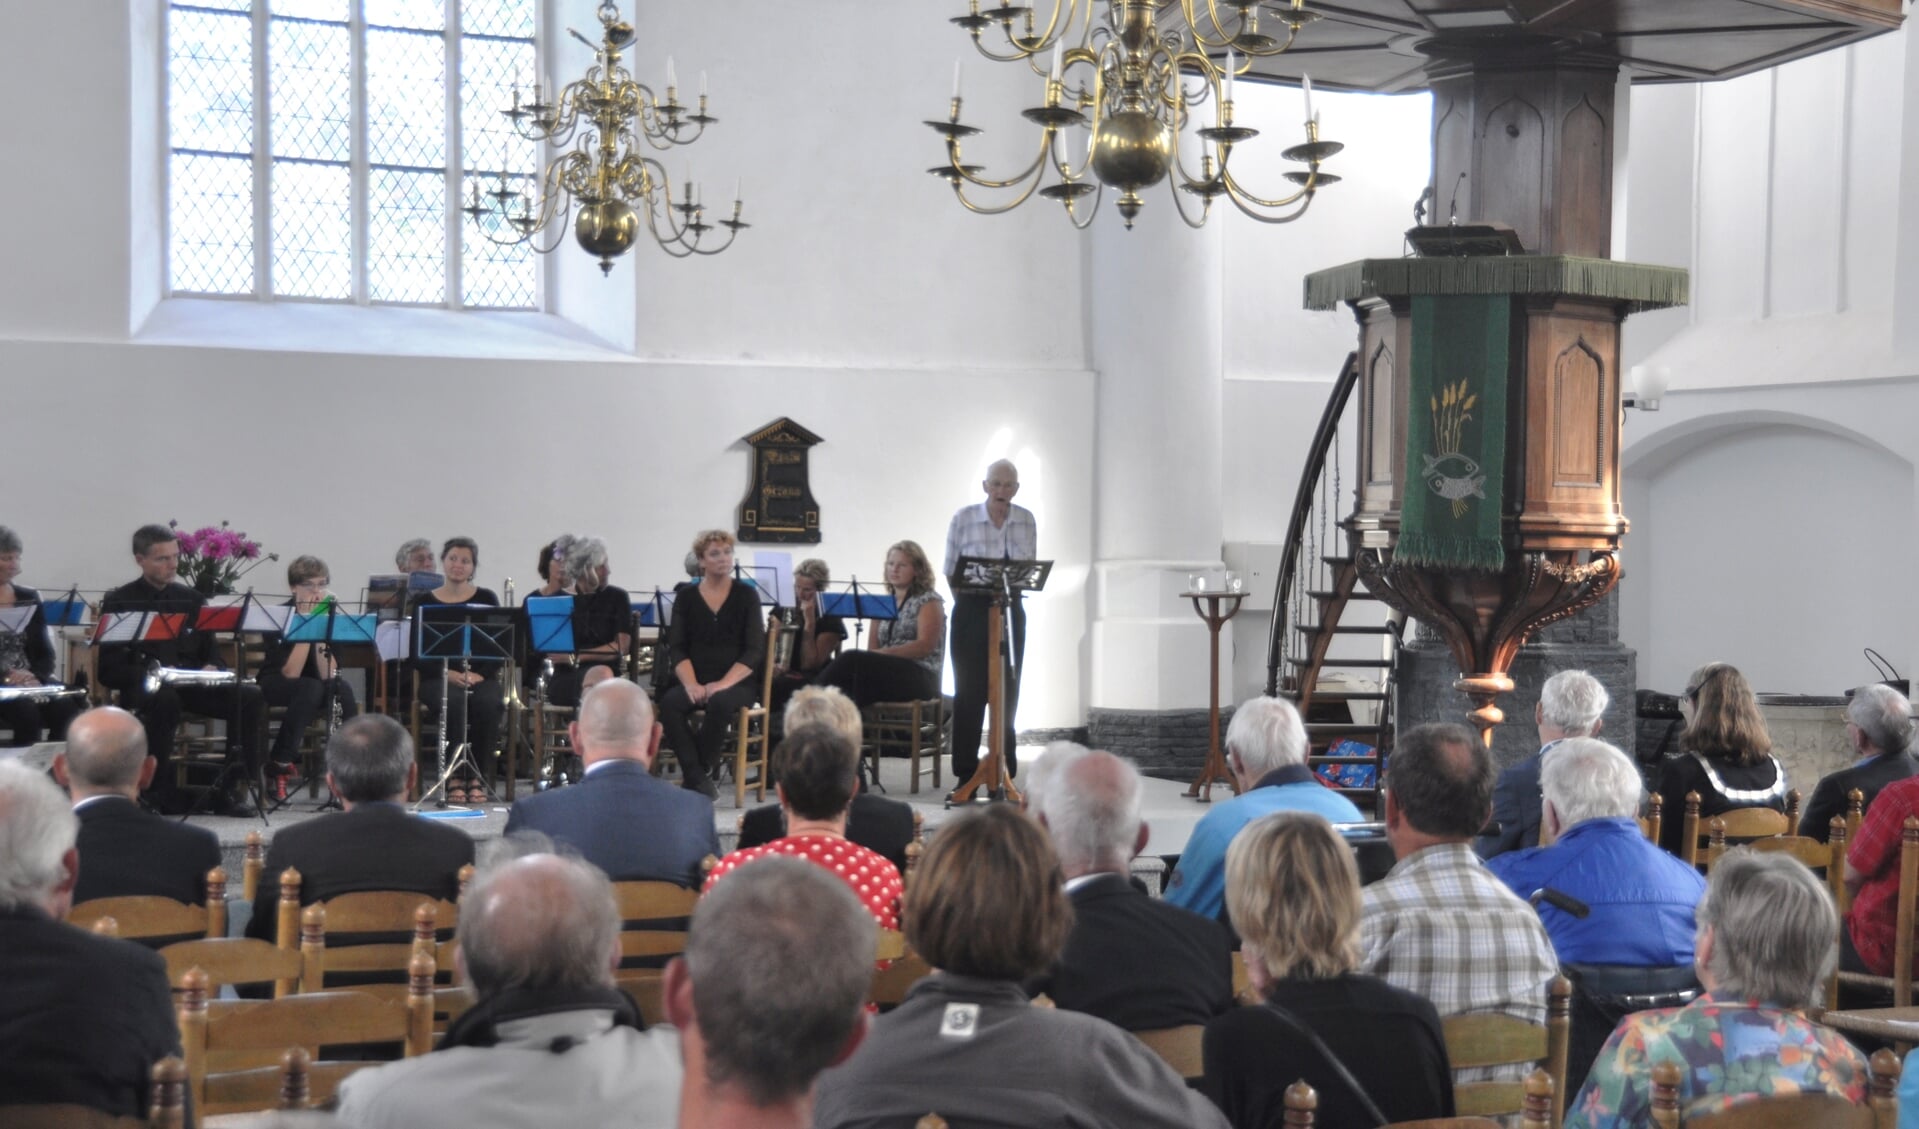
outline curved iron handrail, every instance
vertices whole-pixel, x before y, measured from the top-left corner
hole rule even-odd
[[[1269,640],[1267,696],[1278,696],[1280,671],[1284,661],[1284,642],[1289,628],[1287,595],[1296,574],[1300,550],[1313,511],[1314,495],[1325,469],[1325,463],[1359,375],[1356,353],[1349,353],[1332,390],[1309,449],[1304,471],[1297,487],[1276,587],[1272,633]]]

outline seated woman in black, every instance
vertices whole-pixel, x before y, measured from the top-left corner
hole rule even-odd
[[[1318,1092],[1318,1125],[1339,1129],[1454,1116],[1452,1079],[1437,1010],[1429,1000],[1358,972],[1361,892],[1353,853],[1325,819],[1309,812],[1282,812],[1251,823],[1234,838],[1226,857],[1226,898],[1232,920],[1241,934],[1250,987],[1264,1002],[1232,1009],[1208,1023],[1201,1045],[1206,1083],[1236,1129],[1278,1129],[1284,1122],[1283,1094],[1289,1085],[1303,1079]]]
[[[1684,835],[1685,800],[1688,793],[1697,793],[1701,800],[1699,831],[1703,835],[1709,818],[1735,808],[1764,807],[1785,812],[1789,785],[1784,767],[1770,755],[1771,739],[1750,684],[1740,671],[1726,663],[1710,663],[1692,673],[1679,705],[1687,726],[1679,739],[1682,752],[1665,760],[1659,781],[1663,818],[1660,845],[1670,853],[1681,854]]]
[[[0,686],[22,687],[53,686],[54,652],[39,593],[33,588],[12,583],[19,572],[23,544],[16,532],[0,525],[0,608],[37,605],[20,633],[0,631]],[[0,724],[11,732],[6,745],[23,747],[37,743],[43,738],[56,741],[63,740],[68,722],[86,706],[84,699],[76,698],[36,702],[28,700],[0,703]]]
[[[775,671],[770,706],[773,716],[781,717],[786,703],[798,689],[810,683],[836,656],[848,633],[842,617],[820,614],[820,593],[830,581],[830,573],[825,561],[809,557],[794,567],[792,576],[794,608],[799,620],[798,626],[790,629],[790,649],[783,638],[781,649],[789,655],[784,665]]]
[[[414,664],[420,676],[420,699],[424,709],[438,716],[444,692],[450,692],[453,699],[443,725],[449,758],[457,747],[470,740],[473,761],[490,774],[498,754],[504,703],[498,660],[480,658],[446,661],[416,658]],[[500,606],[499,598],[492,590],[474,585],[473,579],[477,566],[477,543],[469,537],[452,537],[443,544],[440,561],[445,583],[414,598],[413,607],[473,605]],[[470,778],[449,784],[447,799],[451,803],[482,802],[485,793],[476,780]],[[429,771],[437,761],[434,743],[423,738],[420,753],[427,758]]]
[[[630,648],[634,613],[627,590],[606,583],[610,572],[605,544],[597,537],[571,539],[562,567],[574,586],[575,605],[572,620],[575,650],[570,654],[546,656],[555,663],[555,671],[547,686],[547,701],[557,706],[576,707],[580,699],[584,678],[596,667],[610,668],[616,675]]]
[[[760,690],[756,673],[766,661],[765,630],[755,589],[733,580],[734,538],[723,530],[708,530],[697,535],[692,546],[701,566],[700,580],[679,587],[667,633],[668,661],[675,682],[657,703],[666,739],[681,764],[684,786],[716,798],[716,780],[727,726],[741,708],[755,704]],[[698,708],[705,711],[696,740],[689,715]]]
[[[926,554],[916,542],[906,540],[891,546],[885,559],[885,578],[897,606],[897,619],[875,621],[870,648],[848,652],[833,661],[816,679],[818,685],[838,687],[862,708],[881,702],[925,700],[940,695],[944,651],[945,617],[943,601],[933,587],[934,575]]]
[[[269,778],[280,778],[278,791],[284,795],[285,778],[295,774],[300,739],[313,719],[331,710],[331,694],[338,693],[343,720],[357,715],[358,708],[351,688],[337,678],[338,664],[326,643],[287,642],[281,634],[263,635],[265,655],[257,672],[257,681],[268,705],[285,709],[266,770]],[[302,614],[311,613],[328,598],[329,570],[324,560],[308,554],[291,561],[286,572],[293,597],[288,603]]]
[[[542,547],[538,555],[536,570],[543,582],[540,588],[528,594],[528,599],[572,595],[571,583],[565,568],[565,552],[574,539],[570,534],[564,534]],[[520,668],[523,699],[530,702],[536,695],[536,688],[543,671],[543,663],[549,659],[558,664],[562,656],[570,661],[570,655],[547,654],[536,650],[533,625],[525,613],[523,602],[516,642],[516,660]]]

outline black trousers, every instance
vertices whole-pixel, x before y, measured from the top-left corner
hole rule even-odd
[[[291,764],[298,756],[300,738],[314,719],[326,715],[331,709],[331,685],[328,681],[312,677],[287,678],[277,673],[261,675],[259,684],[267,705],[285,710],[270,750],[270,760],[276,764]],[[353,689],[342,680],[337,680],[343,721],[354,717],[359,713]]]
[[[10,730],[11,735],[5,743],[6,747],[26,747],[44,740],[63,741],[68,723],[87,707],[84,699],[77,699],[37,702],[23,700],[0,703],[0,726]]]
[[[989,621],[995,610],[991,596],[963,595],[956,598],[950,626],[950,636],[955,688],[952,722],[952,766],[956,780],[963,784],[977,768],[985,714],[988,702],[992,656],[987,655]],[[1008,679],[1004,687],[1004,738],[1002,747],[1007,775],[1017,775],[1015,724],[1018,696],[1017,679]],[[1025,622],[1023,605],[1016,600],[1011,607],[1012,637],[1010,641],[1015,669],[1023,669]]]
[[[255,773],[262,764],[267,745],[266,706],[263,693],[258,685],[220,686],[162,686],[150,695],[140,683],[122,690],[122,704],[140,717],[147,734],[149,753],[158,761],[152,790],[163,795],[173,791],[173,776],[168,770],[179,725],[185,713],[226,721],[228,727],[230,751],[236,741],[243,751],[245,767]]]
[[[657,706],[666,741],[680,761],[684,786],[692,787],[696,768],[689,753],[697,753],[697,768],[710,779],[717,778],[728,722],[737,716],[737,710],[755,705],[758,695],[758,677],[749,676],[733,686],[710,695],[702,706],[693,704],[685,688],[676,681],[658,701]],[[696,737],[692,727],[690,714],[701,707],[705,712]]]
[[[939,686],[933,673],[917,662],[892,655],[856,650],[844,653],[827,666],[815,680],[817,685],[838,687],[861,709],[877,703],[924,700],[939,695]]]
[[[491,777],[497,759],[503,725],[504,699],[502,684],[497,677],[487,677],[466,691],[457,686],[450,687],[451,703],[446,711],[445,732],[449,758],[460,744],[468,742],[474,762]],[[424,715],[437,718],[441,712],[442,696],[448,688],[436,671],[431,677],[422,672],[419,691]],[[423,731],[421,755],[428,767],[437,764],[437,743]]]

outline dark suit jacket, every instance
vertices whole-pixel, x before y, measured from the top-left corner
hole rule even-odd
[[[302,905],[348,893],[381,890],[413,891],[450,901],[458,898],[458,870],[474,860],[474,842],[463,830],[411,815],[399,803],[356,804],[351,811],[336,815],[322,815],[277,831],[269,844],[247,936],[274,941],[280,874],[290,865],[302,874]],[[442,930],[454,923],[441,922]]]
[[[853,797],[845,833],[849,841],[884,856],[904,875],[906,868],[906,849],[914,835],[912,807],[902,802],[860,792]],[[754,808],[745,813],[736,847],[740,849],[762,845],[784,836],[786,832],[780,807],[775,803]]]
[[[1104,874],[1070,891],[1076,920],[1059,960],[1047,974],[1026,985],[1030,994],[1047,993],[1060,1008],[1090,1014],[1132,1031],[1205,1023],[1232,1007],[1231,936],[1222,924],[1153,898],[1135,888],[1124,874]]]
[[[1912,775],[1917,767],[1909,754],[1879,756],[1866,763],[1858,763],[1821,778],[1802,812],[1799,834],[1824,842],[1829,840],[1831,819],[1846,814],[1847,796],[1852,789],[1860,789],[1863,794],[1865,807],[1869,809],[1878,793],[1889,784]]]
[[[205,903],[205,874],[223,862],[217,837],[208,829],[187,825],[141,810],[134,801],[116,795],[89,800],[77,810],[80,871],[73,898],[76,904],[98,898],[128,896],[160,896],[191,904]]]
[[[0,909],[0,953],[4,953],[6,974],[0,977],[0,1106],[19,1103],[75,1103],[116,1115],[144,1118],[149,1110],[148,1076],[154,1061],[182,1050],[163,960],[155,953],[130,942],[102,937],[54,920],[37,908]],[[0,1111],[0,1125],[9,1119]]]
[[[1481,835],[1474,843],[1475,852],[1484,860],[1514,850],[1538,845],[1542,815],[1541,779],[1544,753],[1543,749],[1506,768],[1497,778],[1491,821],[1499,827],[1496,833]]]
[[[536,830],[574,848],[614,880],[664,880],[697,889],[701,883],[701,860],[720,853],[712,801],[653,776],[639,761],[617,760],[595,765],[578,785],[534,794],[514,802],[504,833]]]

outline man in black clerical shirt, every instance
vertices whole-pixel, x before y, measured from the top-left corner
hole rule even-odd
[[[98,672],[101,683],[120,692],[120,703],[140,716],[147,732],[148,750],[158,763],[151,794],[161,807],[184,807],[168,766],[183,711],[228,721],[230,744],[237,743],[244,752],[247,773],[257,773],[267,743],[265,701],[257,686],[159,686],[150,694],[144,685],[149,661],[170,668],[221,670],[214,635],[192,629],[194,619],[207,601],[197,591],[176,581],[180,548],[174,531],[165,525],[145,525],[132,536],[132,552],[141,577],[106,594],[102,603],[101,616],[122,612],[184,613],[186,617],[178,637],[105,644],[99,647]],[[249,816],[254,814],[241,799],[214,796],[214,810],[224,814]],[[235,797],[244,797],[244,780],[232,781]]]

